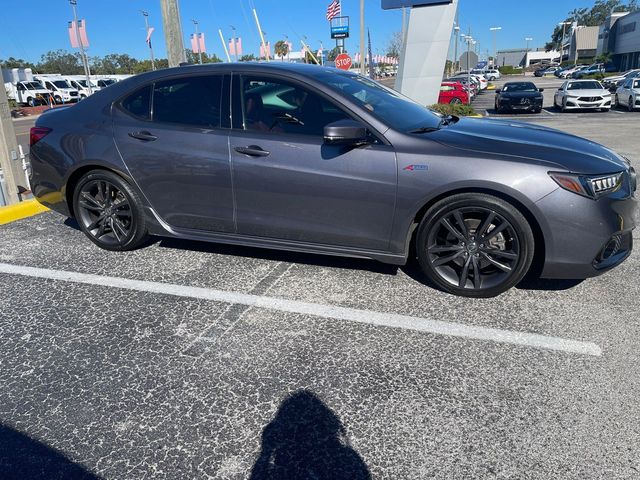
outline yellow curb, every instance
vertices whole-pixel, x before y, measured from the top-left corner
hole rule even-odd
[[[467,118],[484,118],[483,115],[479,114],[476,114],[472,115],[468,115]]]
[[[490,85],[488,85],[486,90],[495,90],[496,88],[496,86],[492,84]]]
[[[49,210],[49,209],[38,202],[36,199],[23,201],[17,204],[3,207],[0,207],[0,226],[14,221],[30,217]]]

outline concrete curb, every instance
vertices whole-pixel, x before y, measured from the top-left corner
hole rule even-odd
[[[49,209],[38,202],[34,199],[21,202],[17,204],[3,207],[0,207],[0,225],[8,224],[14,221],[30,217],[49,210]]]

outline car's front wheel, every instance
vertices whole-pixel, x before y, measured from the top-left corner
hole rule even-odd
[[[78,183],[74,191],[73,203],[75,215],[81,229],[95,244],[104,249],[114,251],[124,251],[134,249],[142,244],[148,236],[143,208],[138,196],[124,179],[112,172],[100,170],[94,170],[83,176]]]
[[[450,100],[450,104],[462,104],[462,100],[456,97],[455,97]]]
[[[420,266],[429,279],[442,289],[456,295],[471,297],[492,297],[502,293],[519,283],[530,268],[533,259],[535,244],[532,229],[524,216],[512,205],[502,199],[486,194],[466,193],[451,196],[440,201],[430,208],[421,222],[416,239],[416,249]]]

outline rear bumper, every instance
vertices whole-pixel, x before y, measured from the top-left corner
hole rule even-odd
[[[597,276],[614,268],[625,260],[631,253],[633,246],[632,231],[640,221],[637,199],[629,194],[628,189],[622,190],[613,195],[594,200],[582,197],[559,188],[536,203],[539,209],[545,213],[549,229],[545,234],[546,258],[541,276],[545,278],[568,279],[581,279]]]

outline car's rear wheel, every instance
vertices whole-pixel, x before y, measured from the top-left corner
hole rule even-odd
[[[443,199],[430,208],[423,218],[418,230],[416,249],[421,268],[431,281],[444,290],[457,295],[471,297],[491,297],[501,294],[521,281],[531,266],[535,245],[532,229],[524,216],[508,202],[490,195],[475,193],[464,193]]]
[[[462,103],[461,99],[455,97],[451,99],[450,104],[462,104]]]
[[[614,96],[613,94],[612,107],[613,108],[617,108],[619,105],[619,101],[618,96],[616,93]]]
[[[142,203],[137,195],[124,179],[112,172],[100,170],[94,170],[83,176],[77,184],[73,198],[74,212],[81,229],[95,244],[104,249],[115,251],[124,251],[134,249],[142,244],[148,236]]]

